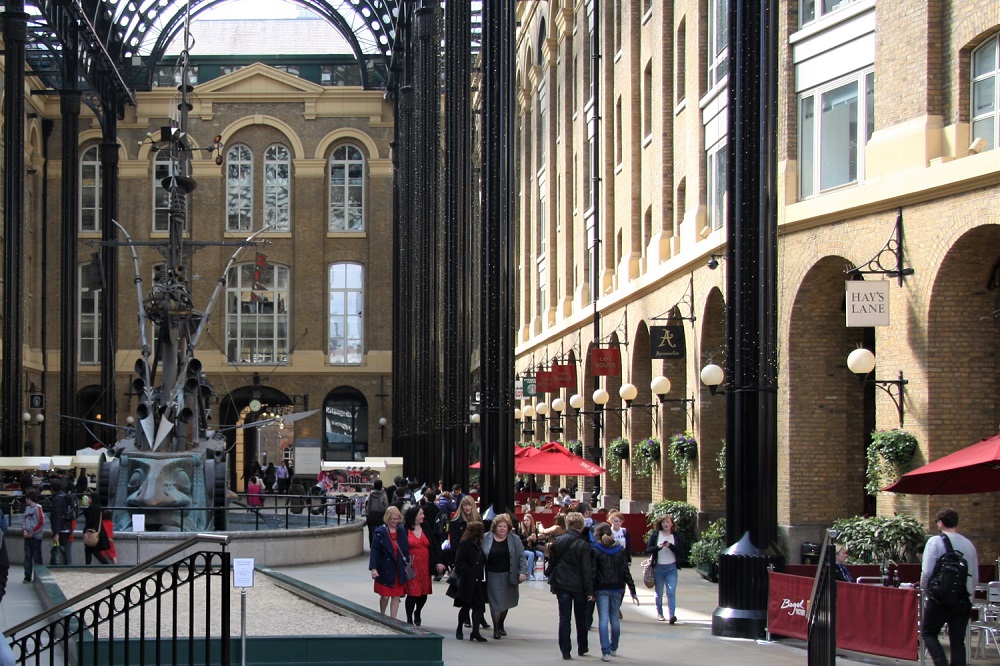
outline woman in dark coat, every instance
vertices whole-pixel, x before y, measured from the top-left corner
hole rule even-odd
[[[458,640],[463,640],[463,626],[471,621],[472,629],[469,640],[483,642],[487,640],[480,633],[485,611],[486,591],[486,581],[485,574],[486,556],[482,549],[484,527],[482,522],[469,522],[466,526],[460,543],[455,554],[455,564],[451,579],[448,595],[455,599],[454,606],[460,608],[456,636]]]
[[[103,553],[110,548],[109,538],[104,529],[102,520],[103,508],[98,497],[95,492],[90,498],[89,504],[84,512],[85,521],[84,534],[90,530],[98,531],[98,544],[92,547],[85,544],[85,563],[89,565],[95,557],[102,565],[110,563]]]
[[[401,513],[395,506],[389,506],[384,515],[384,524],[376,529],[371,548],[369,566],[374,582],[374,590],[380,597],[380,611],[383,615],[390,605],[390,616],[395,620],[398,613],[399,600],[405,593],[405,561],[410,558],[407,533],[403,526]]]

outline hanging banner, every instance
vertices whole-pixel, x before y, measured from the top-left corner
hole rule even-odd
[[[621,358],[620,349],[616,347],[604,349],[599,348],[591,350],[592,376],[621,376]]]
[[[877,281],[846,281],[846,288],[846,327],[865,327],[890,326],[889,289],[889,281],[885,280]]]
[[[537,371],[535,378],[536,386],[535,388],[536,394],[540,394],[553,393],[558,391],[559,387],[553,380],[551,371]]]
[[[680,359],[686,357],[686,345],[684,329],[683,325],[673,325],[669,326],[650,326],[651,359]]]
[[[576,389],[577,383],[576,364],[552,364],[551,374],[556,385],[558,388]]]

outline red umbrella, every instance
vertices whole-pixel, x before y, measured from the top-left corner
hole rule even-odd
[[[530,457],[515,461],[515,471],[522,474],[539,474],[581,476],[598,476],[606,471],[600,466],[572,453],[563,446],[555,442],[551,442],[544,445],[538,453]]]
[[[517,467],[519,460],[536,455],[536,454],[540,453],[540,450],[531,446],[524,447],[516,446],[514,451],[515,465],[515,471],[517,471]],[[482,463],[478,462],[470,466],[471,469],[479,469]]]
[[[905,474],[895,483],[883,489],[890,492],[932,495],[968,494],[1000,491],[1000,433],[973,445],[950,454]]]

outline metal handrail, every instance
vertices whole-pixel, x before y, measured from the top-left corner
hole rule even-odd
[[[118,583],[134,576],[141,571],[147,569],[168,558],[199,543],[214,543],[222,545],[224,550],[231,540],[230,535],[202,534],[196,534],[190,538],[172,547],[151,559],[138,564],[123,572],[63,602],[58,604],[27,620],[4,631],[5,635],[12,636],[22,630],[39,623],[46,619],[91,597],[98,592],[112,588]]]

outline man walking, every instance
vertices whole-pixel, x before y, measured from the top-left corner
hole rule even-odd
[[[25,553],[23,562],[24,566],[24,583],[31,583],[33,576],[33,564],[42,564],[42,543],[44,523],[44,515],[41,507],[38,503],[39,496],[36,490],[32,489],[25,494],[26,504],[22,520],[22,531]]]
[[[64,565],[72,565],[71,551],[72,543],[73,524],[77,516],[77,503],[71,492],[67,491],[68,480],[56,478],[52,483],[52,489],[53,495],[50,508],[51,526],[53,537],[53,545],[59,546],[63,548],[65,559]]]
[[[950,666],[966,666],[965,634],[970,615],[971,605],[970,601],[978,581],[978,562],[976,549],[971,541],[956,531],[959,520],[958,513],[952,508],[943,508],[937,513],[936,524],[942,535],[927,540],[923,553],[921,579],[921,587],[926,596],[921,631],[927,650],[936,666],[948,666],[949,662],[939,641],[939,634],[944,624],[948,624],[951,659]],[[964,563],[954,556],[953,552],[961,553]],[[962,569],[967,568],[968,576]]]
[[[578,655],[583,657],[588,651],[588,602],[594,602],[593,555],[590,542],[583,536],[584,518],[579,512],[569,512],[566,517],[567,533],[558,537],[551,547],[549,558],[549,583],[551,592],[557,596],[559,615],[558,642],[564,660],[571,660],[571,641],[570,618],[572,613],[576,626]]]

